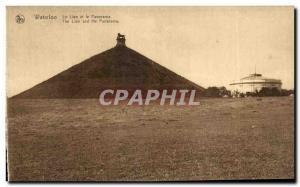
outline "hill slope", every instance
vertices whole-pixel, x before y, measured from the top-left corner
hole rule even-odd
[[[203,91],[203,88],[184,78],[131,49],[125,46],[117,46],[92,57],[78,64],[35,86],[30,89],[15,96],[12,98],[98,98],[101,91],[105,89],[123,89],[130,90],[141,89],[144,91],[148,89],[156,89],[160,90],[165,89],[196,89],[198,93]]]

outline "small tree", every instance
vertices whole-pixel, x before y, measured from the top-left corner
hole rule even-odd
[[[209,87],[205,90],[204,95],[207,97],[221,97],[220,92],[220,90],[216,87]]]
[[[219,87],[219,93],[222,97],[227,96],[231,96],[231,92],[230,91],[225,88],[227,87],[222,86],[224,87]]]
[[[281,92],[281,96],[290,96],[288,95],[294,94],[294,90],[290,90],[282,89]]]
[[[260,97],[267,96],[279,96],[281,95],[280,91],[276,88],[271,88],[263,87],[258,93],[258,94]]]
[[[222,86],[224,87],[209,87],[205,90],[204,95],[207,97],[218,97],[231,96],[231,92],[230,91],[225,88],[227,87]]]

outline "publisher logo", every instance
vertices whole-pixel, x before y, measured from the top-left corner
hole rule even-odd
[[[21,24],[23,24],[25,22],[25,18],[22,14],[18,14],[15,19],[16,21],[16,23]]]

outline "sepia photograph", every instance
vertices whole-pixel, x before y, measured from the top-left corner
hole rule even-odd
[[[251,181],[266,182],[279,181],[296,182],[295,145],[296,136],[295,83],[296,72],[295,57],[295,19],[296,11],[293,6],[6,6],[6,147],[7,181],[12,182],[186,182]]]

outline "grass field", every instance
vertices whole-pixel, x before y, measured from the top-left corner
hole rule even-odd
[[[188,107],[162,106],[155,104],[148,106],[116,106],[104,107],[99,105],[96,99],[73,100],[69,99],[18,99],[8,100],[7,119],[9,177],[10,181],[107,181],[137,181],[144,180],[148,181],[242,179],[294,179],[294,97],[273,97],[260,99],[254,98],[232,99],[204,99],[199,106]]]

